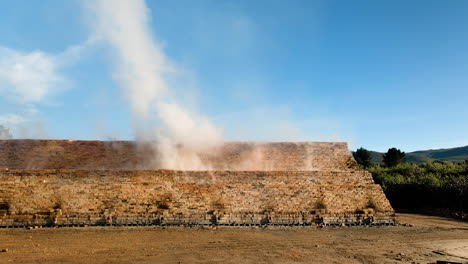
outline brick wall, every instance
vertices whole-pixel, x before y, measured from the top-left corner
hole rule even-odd
[[[240,172],[220,171],[186,171],[152,170],[133,171],[117,170],[4,170],[0,172],[0,226],[62,224],[181,224],[306,224],[329,223],[394,223],[393,210],[384,195],[380,186],[373,183],[369,173],[362,171],[244,171]]]
[[[152,161],[159,155],[151,146],[124,141],[105,142],[99,141],[38,140],[0,140],[0,227],[32,225],[179,224],[193,224],[250,225],[279,224],[283,225],[300,224],[308,225],[321,224],[348,224],[395,223],[394,212],[379,185],[375,185],[370,174],[359,169],[347,148],[346,143],[308,142],[257,143],[253,142],[230,142],[200,155],[202,161],[215,171],[184,171],[153,169],[159,167]]]
[[[159,154],[149,145],[126,141],[83,141],[61,140],[0,140],[0,168],[23,169],[156,169],[160,168],[154,161]],[[346,143],[320,142],[290,142],[268,143],[244,142],[229,142],[220,147],[200,154],[200,159],[212,170],[251,170],[255,171],[264,170],[268,171],[275,170],[289,171],[294,170],[348,170],[357,168],[354,160],[350,154]]]

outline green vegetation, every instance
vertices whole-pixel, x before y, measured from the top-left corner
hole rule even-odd
[[[383,163],[384,163],[386,167],[393,167],[405,162],[406,162],[406,154],[400,150],[395,148],[390,148],[383,156]]]
[[[371,163],[363,162],[362,158],[356,160],[362,168],[371,172],[375,182],[381,185],[387,197],[394,208],[421,211],[432,211],[441,209],[453,212],[459,212],[468,213],[468,158],[459,162],[455,162],[436,160],[434,158],[448,157],[445,155],[460,155],[466,147],[447,150],[435,150],[412,152],[415,153],[424,153],[427,157],[421,156],[417,163],[405,163],[405,153],[393,148],[383,155],[383,162],[372,163],[375,157],[375,152],[370,152],[361,148],[352,154],[356,157],[357,152],[364,153],[368,152],[371,159]],[[409,157],[411,153],[407,153],[406,157]]]
[[[361,147],[362,148],[357,149],[357,151],[353,153],[354,158],[357,162],[359,164],[363,167],[366,168],[370,167],[372,164],[370,151]]]
[[[405,163],[392,167],[373,166],[369,170],[372,174],[375,182],[381,185],[387,197],[390,201],[393,207],[400,209],[419,210],[448,209],[455,211],[468,212],[468,162],[461,164],[457,164],[450,162],[435,162],[423,164],[413,164]]]

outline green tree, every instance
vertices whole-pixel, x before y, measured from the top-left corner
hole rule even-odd
[[[358,164],[364,168],[368,168],[372,165],[371,156],[370,152],[366,149],[361,147],[354,152],[353,153],[354,158]]]
[[[406,160],[406,154],[400,150],[395,148],[391,148],[384,154],[383,159],[383,163],[384,163],[386,167],[393,167],[405,162]]]

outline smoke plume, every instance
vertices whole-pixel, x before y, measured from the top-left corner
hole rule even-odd
[[[111,48],[115,57],[115,70],[114,74],[131,106],[135,131],[140,140],[156,142],[156,146],[158,154],[157,167],[172,169],[206,169],[207,165],[202,163],[199,158],[199,154],[207,151],[223,142],[223,131],[214,125],[206,118],[183,107],[177,100],[177,96],[168,84],[168,77],[178,72],[177,68],[164,53],[160,43],[154,38],[150,28],[150,11],[143,0],[99,0],[86,2],[86,8],[89,12],[95,39],[102,41]],[[152,124],[154,128],[150,131],[146,131]]]
[[[12,136],[10,132],[9,128],[6,127],[2,125],[0,125],[0,139],[12,139]]]

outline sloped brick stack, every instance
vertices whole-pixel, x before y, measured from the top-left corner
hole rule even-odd
[[[0,168],[21,169],[159,169],[158,165],[154,162],[159,154],[148,144],[139,144],[129,141],[86,141],[64,140],[0,140]],[[228,142],[222,146],[200,154],[201,161],[214,170],[254,170],[263,171],[280,170],[284,171],[299,170],[328,170],[357,169],[356,164],[348,152],[346,143],[312,142],[284,142],[272,143],[250,142]]]
[[[207,171],[143,170],[134,168],[143,165],[144,151],[149,151],[130,142],[64,141],[11,141],[0,141],[0,227],[28,226],[111,225],[315,225],[395,224],[394,212],[380,186],[373,183],[370,173],[358,169],[345,143],[228,143],[214,154],[203,156],[205,160],[221,170]],[[28,168],[29,158],[36,158],[42,162]],[[246,166],[249,170],[234,171],[229,168]],[[252,165],[247,161],[261,157]],[[43,169],[37,169],[38,164],[42,165]]]

